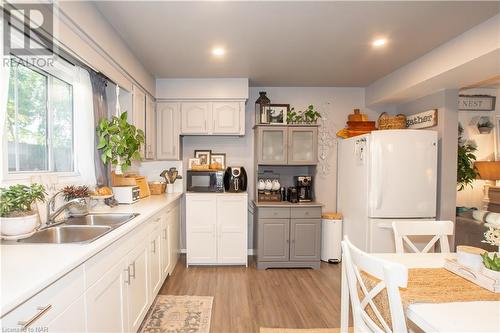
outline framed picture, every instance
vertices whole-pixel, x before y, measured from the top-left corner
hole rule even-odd
[[[269,124],[286,124],[287,122],[287,115],[289,111],[290,105],[288,104],[270,104],[265,106],[264,106],[263,110],[267,115],[267,119],[269,120]]]
[[[216,169],[224,170],[226,167],[226,154],[224,153],[212,153],[211,156],[211,168]]]
[[[211,160],[211,150],[195,150],[194,154],[196,159],[197,157],[199,160],[199,164],[202,165],[209,165]]]
[[[188,169],[193,169],[193,166],[199,166],[200,164],[200,159],[198,158],[190,158],[188,161]]]

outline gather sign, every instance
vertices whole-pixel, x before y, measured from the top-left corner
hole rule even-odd
[[[406,123],[407,128],[414,129],[420,129],[425,128],[432,127],[437,125],[437,109],[433,109],[418,113],[413,115],[407,116]]]

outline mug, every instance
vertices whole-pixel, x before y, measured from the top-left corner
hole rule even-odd
[[[266,179],[265,184],[265,190],[272,190],[273,186],[272,181],[270,179]]]
[[[266,186],[266,185],[263,179],[259,179],[258,184],[258,190],[265,190]]]

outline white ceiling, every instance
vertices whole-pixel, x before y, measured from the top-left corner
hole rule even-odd
[[[466,2],[444,1],[416,2],[220,2],[151,2],[106,1],[95,4],[149,71],[157,78],[200,78],[249,77],[251,86],[365,86],[419,57],[445,42],[500,12],[500,2],[488,2],[470,1]],[[215,45],[227,48],[227,53],[223,59],[215,59],[209,52]],[[385,37],[390,41],[382,49],[374,49],[370,43],[376,37]]]

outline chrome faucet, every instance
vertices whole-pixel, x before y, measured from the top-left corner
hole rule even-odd
[[[86,203],[85,198],[76,198],[68,201],[56,210],[55,209],[55,201],[56,197],[63,191],[57,191],[47,202],[46,227],[47,226],[49,226],[55,223],[55,219],[65,210],[70,207],[76,205],[86,205]],[[52,214],[51,211],[55,211]]]

